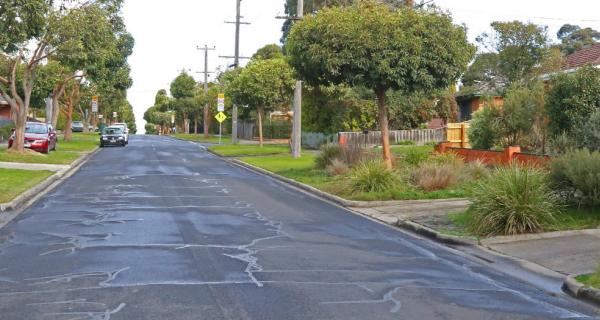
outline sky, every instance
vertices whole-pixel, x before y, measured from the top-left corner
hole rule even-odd
[[[203,81],[204,55],[197,47],[207,45],[217,49],[209,52],[209,71],[223,70],[234,61],[218,56],[231,56],[234,52],[235,26],[224,21],[235,21],[235,0],[171,0],[167,1],[151,0],[126,0],[123,14],[128,28],[136,40],[136,44],[133,55],[128,59],[132,69],[133,86],[128,92],[128,97],[134,108],[138,127],[143,131],[144,124],[143,115],[146,109],[153,105],[155,93],[160,89],[168,89],[170,83],[183,69],[199,81]],[[600,0],[572,0],[568,1],[548,0],[434,0],[436,5],[451,12],[456,23],[467,25],[470,40],[474,42],[477,35],[490,31],[490,22],[519,20],[548,26],[549,34],[554,38],[557,31],[565,23],[575,24],[600,30]],[[267,44],[280,42],[282,20],[275,18],[284,14],[284,0],[242,0],[242,19],[252,24],[241,26],[240,55],[249,57],[258,49]]]

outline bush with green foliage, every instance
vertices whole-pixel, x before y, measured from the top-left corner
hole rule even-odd
[[[543,231],[545,224],[553,221],[556,214],[560,212],[559,200],[555,193],[550,187],[548,180],[548,174],[539,169],[514,165],[498,168],[488,177],[478,181],[472,192],[472,204],[468,211],[471,218],[470,230],[480,236],[509,235],[538,232]]]
[[[10,123],[6,123],[8,124],[2,125],[0,127],[0,141],[2,141],[2,139],[8,139],[12,133],[12,129],[15,128],[14,124]]]
[[[334,144],[326,144],[320,147],[320,151],[315,159],[315,165],[317,169],[326,169],[335,159],[339,159],[342,149],[340,145]]]
[[[579,142],[578,146],[594,151],[600,151],[600,109],[591,114],[587,122],[582,126],[577,129],[576,137]]]
[[[412,166],[417,166],[428,160],[430,156],[430,152],[429,151],[425,149],[415,148],[408,148],[405,153],[404,151],[401,156],[401,160],[406,164]]]
[[[353,192],[359,193],[362,192],[383,192],[393,188],[396,183],[398,183],[398,179],[393,171],[387,169],[384,163],[379,160],[367,160],[358,164],[350,173],[350,186]]]
[[[485,150],[490,149],[500,143],[501,135],[497,121],[501,113],[500,109],[492,106],[487,106],[475,113],[471,122],[471,126],[468,132],[469,141],[473,149],[480,149]]]
[[[593,152],[586,149],[577,150],[571,151],[553,161],[551,165],[553,182],[563,195],[567,197],[569,201],[580,205],[596,207],[600,206],[600,152],[596,151]]]
[[[549,127],[552,135],[558,135],[564,132],[574,134],[577,128],[585,126],[591,114],[600,110],[600,69],[590,66],[586,66],[578,70],[574,73],[560,73],[552,79],[552,85],[550,88],[547,99],[546,108],[550,122]]]
[[[561,155],[566,153],[574,148],[575,148],[576,144],[574,140],[570,135],[565,132],[554,136],[550,139],[548,148],[549,153],[555,155]]]

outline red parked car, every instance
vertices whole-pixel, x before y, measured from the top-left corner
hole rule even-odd
[[[27,122],[25,130],[25,148],[28,148],[38,152],[48,153],[52,150],[56,150],[57,138],[57,134],[50,124],[31,122]],[[14,132],[9,139],[8,144],[11,148],[15,138]]]

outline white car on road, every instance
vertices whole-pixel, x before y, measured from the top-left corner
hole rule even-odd
[[[111,126],[112,127],[121,127],[123,130],[125,137],[125,144],[128,144],[128,140],[129,134],[128,136],[129,132],[128,127],[126,123],[116,123]]]

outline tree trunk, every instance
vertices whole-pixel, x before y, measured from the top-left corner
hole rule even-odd
[[[257,108],[259,131],[259,147],[263,148],[263,127],[262,123],[263,113],[263,107],[259,107]]]
[[[24,139],[26,123],[26,115],[27,114],[23,115],[24,108],[21,107],[13,110],[13,117],[15,124],[15,138],[12,145],[11,150],[16,152],[23,153],[24,151]]]
[[[387,109],[385,103],[386,95],[386,90],[382,88],[376,89],[376,93],[378,100],[378,114],[379,124],[381,132],[382,137],[383,157],[384,162],[385,166],[389,169],[393,169],[389,137],[389,127]]]
[[[204,137],[207,138],[209,137],[209,133],[210,117],[209,107],[208,104],[204,106],[204,127],[203,129],[204,133]]]
[[[79,98],[79,90],[80,86],[77,81],[73,86],[73,88],[69,96],[67,101],[66,122],[64,137],[64,141],[72,141],[72,125],[74,106],[76,104],[78,104]]]

